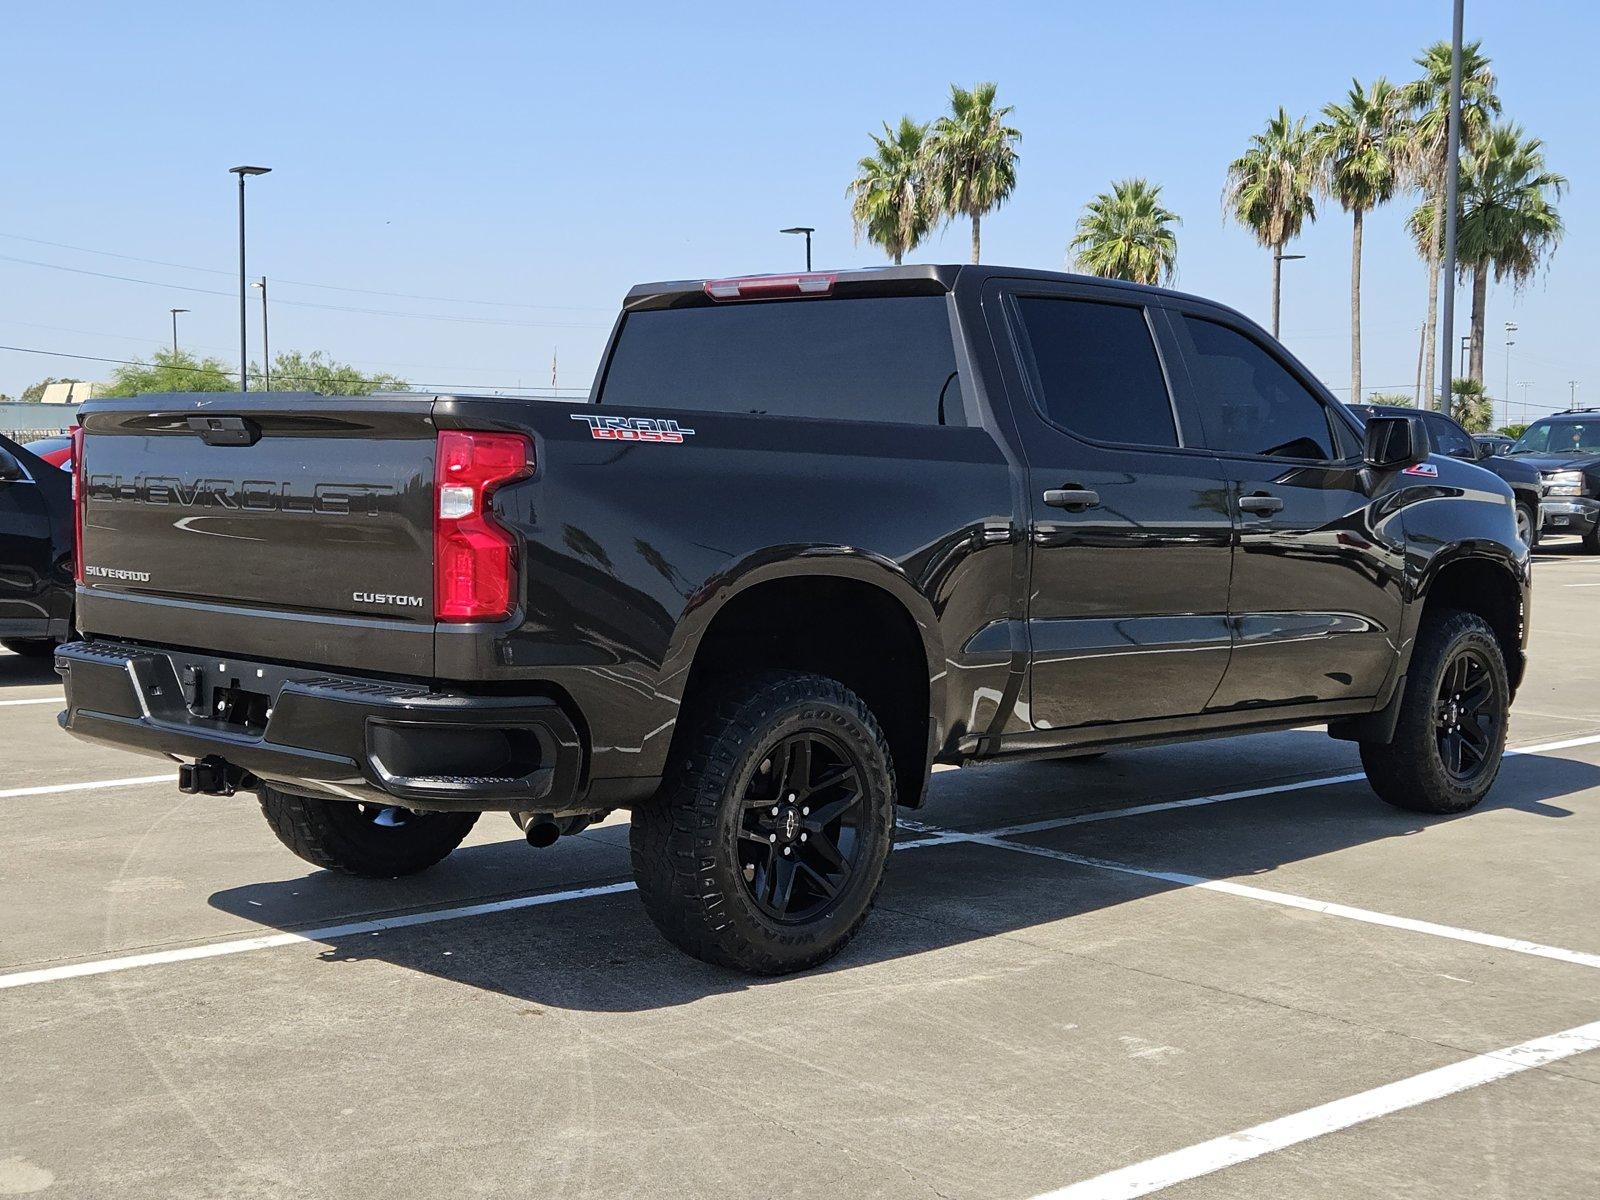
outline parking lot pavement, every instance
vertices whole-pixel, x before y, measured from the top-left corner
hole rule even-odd
[[[1512,721],[1513,756],[1486,804],[1458,819],[1390,811],[1359,781],[1355,749],[1312,730],[940,774],[893,859],[878,909],[859,939],[828,967],[794,978],[758,981],[700,965],[664,945],[627,889],[626,826],[619,820],[533,853],[504,816],[486,815],[463,849],[425,877],[389,884],[359,883],[308,870],[274,841],[249,800],[188,799],[163,782],[16,793],[161,774],[160,762],[81,746],[58,732],[51,704],[0,705],[0,829],[10,864],[0,880],[0,1195],[44,1190],[49,1196],[658,1195],[1078,1197],[1578,1196],[1600,1193],[1600,1030],[1600,623],[1600,563],[1553,545],[1536,563],[1533,660]],[[0,655],[0,701],[59,695],[47,671]]]

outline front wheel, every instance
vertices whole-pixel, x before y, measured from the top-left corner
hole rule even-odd
[[[1463,812],[1477,805],[1493,784],[1501,764],[1506,737],[1510,690],[1501,648],[1491,628],[1478,614],[1443,609],[1425,614],[1405,682],[1400,714],[1392,741],[1386,744],[1361,743],[1361,759],[1371,786],[1387,803],[1412,811],[1438,814]]]
[[[1537,545],[1539,520],[1536,506],[1520,502],[1515,505],[1516,514],[1517,534],[1523,544],[1531,548]]]
[[[758,974],[783,974],[817,965],[840,951],[862,925],[875,899],[893,841],[895,784],[890,750],[875,717],[857,695],[835,680],[812,674],[772,672],[727,686],[688,731],[657,797],[634,812],[630,840],[635,877],[648,915],[667,939],[697,959]]]
[[[431,867],[450,854],[469,833],[480,814],[473,812],[419,812],[394,806],[301,796],[264,785],[259,794],[261,809],[277,838],[302,860],[325,869],[362,877],[388,879],[414,874]]]

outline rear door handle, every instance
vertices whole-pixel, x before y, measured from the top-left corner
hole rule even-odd
[[[1264,493],[1240,496],[1238,503],[1241,512],[1264,515],[1281,511],[1284,507],[1283,499]]]
[[[1098,506],[1101,499],[1096,491],[1088,489],[1050,489],[1043,493],[1044,503],[1049,506],[1075,511],[1079,511]]]

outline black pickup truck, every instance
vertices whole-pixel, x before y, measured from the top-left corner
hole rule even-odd
[[[82,528],[77,641],[57,653],[68,702],[60,724],[78,736],[170,758],[185,792],[254,791],[279,838],[310,863],[363,875],[400,876],[448,855],[483,810],[509,811],[538,846],[621,807],[631,809],[633,865],[647,912],[670,940],[701,959],[770,974],[818,964],[852,937],[879,890],[897,809],[921,804],[932,765],[1055,756],[1317,723],[1357,743],[1377,794],[1410,810],[1457,813],[1477,803],[1495,779],[1524,658],[1531,577],[1508,486],[1476,465],[1429,454],[1426,429],[1411,415],[1355,419],[1285,350],[1237,312],[1189,295],[1052,273],[986,267],[911,267],[651,284],[630,291],[587,404],[454,395],[150,395],[87,404],[75,463]]]

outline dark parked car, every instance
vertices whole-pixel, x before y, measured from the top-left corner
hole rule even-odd
[[[70,476],[21,445],[0,434],[0,644],[19,654],[47,655],[69,635],[72,627],[74,519]]]
[[[1490,455],[1501,455],[1509,451],[1515,441],[1514,437],[1499,433],[1481,433],[1472,435],[1473,441]]]
[[[312,864],[386,878],[423,869],[451,853],[483,810],[509,811],[539,846],[617,807],[631,808],[633,868],[647,913],[674,944],[706,960],[769,974],[811,966],[839,950],[867,917],[892,845],[897,806],[920,806],[932,765],[1053,756],[1318,723],[1357,743],[1372,786],[1390,804],[1435,814],[1472,808],[1497,776],[1511,699],[1523,674],[1530,573],[1509,487],[1474,464],[1430,454],[1415,413],[1356,420],[1280,345],[1237,312],[1189,295],[1082,277],[980,266],[912,266],[644,285],[629,292],[587,404],[462,395],[171,395],[89,401],[77,467],[86,537],[78,593],[83,640],[60,649],[68,730],[81,737],[182,761],[179,786],[193,793],[255,792],[276,835]]]
[[[1520,436],[1509,453],[1510,460],[1538,472],[1542,480],[1544,494],[1540,509],[1541,532],[1580,535],[1588,552],[1600,553],[1600,410],[1588,409],[1553,414],[1533,422]]]
[[[1539,472],[1528,465],[1496,453],[1464,429],[1459,423],[1442,413],[1394,406],[1357,404],[1347,406],[1364,420],[1374,415],[1415,414],[1427,430],[1435,453],[1476,463],[1497,475],[1511,486],[1516,499],[1518,536],[1531,547],[1538,538],[1542,483]]]

